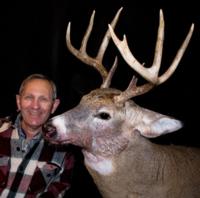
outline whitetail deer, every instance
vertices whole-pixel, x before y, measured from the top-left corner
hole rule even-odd
[[[73,47],[70,40],[70,22],[68,26],[66,37],[68,48],[76,57],[85,63],[93,67],[101,74],[103,81],[101,88],[92,91],[81,99],[80,104],[74,108],[66,112],[51,119],[44,128],[44,136],[53,143],[62,144],[73,144],[82,147],[85,165],[92,177],[103,197],[108,198],[200,198],[200,150],[197,148],[187,148],[183,146],[159,145],[152,142],[147,138],[152,138],[181,129],[182,125],[180,121],[168,116],[163,115],[141,107],[134,103],[131,98],[142,94],[167,80],[175,70],[180,61],[189,42],[193,32],[193,23],[183,43],[168,70],[162,75],[158,77],[159,69],[161,63],[164,34],[164,20],[162,11],[160,11],[160,20],[153,64],[150,68],[146,68],[136,60],[129,48],[125,36],[122,42],[116,36],[113,30],[115,26],[122,8],[117,13],[104,37],[96,58],[88,56],[86,50],[87,42],[93,27],[94,13],[92,14],[88,28],[84,36],[80,49],[78,50]],[[115,61],[110,71],[107,71],[102,62],[106,48],[111,37],[128,65],[148,81],[142,85],[136,85],[136,78],[134,77],[125,91],[109,88],[112,77],[118,61]]]

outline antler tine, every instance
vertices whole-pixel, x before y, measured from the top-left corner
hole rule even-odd
[[[119,96],[116,96],[116,100],[119,101],[123,101],[135,96],[140,95],[148,91],[153,88],[153,87],[162,83],[168,79],[173,73],[177,67],[188,45],[192,35],[194,27],[194,24],[192,24],[190,29],[186,37],[178,51],[172,63],[166,72],[159,77],[158,76],[159,71],[161,63],[163,47],[164,35],[164,19],[162,10],[160,10],[160,16],[158,32],[155,50],[154,60],[152,66],[148,68],[146,68],[141,64],[136,59],[131,52],[128,46],[127,40],[125,34],[122,41],[119,40],[115,34],[111,26],[109,24],[109,28],[111,35],[111,36],[115,44],[119,50],[122,56],[127,63],[132,68],[144,78],[149,82],[143,85],[136,88],[134,84],[132,91],[130,87],[131,83],[130,82],[129,88],[125,91]]]
[[[114,97],[115,102],[119,103],[123,103],[123,102],[128,100],[129,99],[136,96],[141,95],[147,92],[153,88],[154,86],[155,85],[151,83],[147,83],[145,84],[140,86],[136,86],[137,82],[137,79],[134,75],[133,77],[129,84],[128,88],[119,95]]]
[[[164,82],[173,74],[177,67],[187,47],[189,43],[193,33],[194,29],[194,24],[192,24],[188,33],[184,41],[178,51],[171,65],[168,69],[163,75],[159,77],[158,82],[158,84],[160,84]]]
[[[99,51],[97,57],[99,59],[102,61],[104,54],[109,42],[111,37],[109,29],[108,29],[104,37],[101,45],[99,49]],[[116,25],[119,18],[121,12],[123,8],[121,7],[117,12],[114,18],[111,23],[111,27],[114,29]]]
[[[115,60],[112,67],[109,71],[108,75],[104,82],[102,83],[101,88],[106,88],[110,86],[111,80],[115,71],[117,67],[118,61],[117,57],[115,57]]]
[[[157,40],[155,48],[155,53],[152,67],[149,68],[149,73],[150,71],[153,75],[154,73],[154,77],[153,81],[156,82],[157,80],[158,75],[161,64],[163,48],[164,34],[164,26],[165,26],[163,13],[161,9],[160,11],[159,24],[157,36]]]
[[[110,38],[111,38],[109,30],[106,32],[99,49],[96,57],[95,58],[89,57],[86,51],[87,43],[93,28],[94,19],[95,13],[95,11],[93,11],[92,15],[91,15],[89,24],[85,34],[82,41],[81,46],[79,50],[75,49],[71,43],[70,35],[71,29],[71,25],[70,21],[67,28],[66,39],[67,46],[71,53],[74,55],[83,62],[93,67],[101,74],[103,81],[101,88],[102,87],[107,87],[110,83],[111,79],[106,79],[108,76],[108,78],[112,78],[112,75],[108,75],[108,73],[102,62],[103,61],[103,57],[109,42]],[[119,16],[121,12],[122,8],[120,8],[116,14],[111,24],[112,28],[114,29],[118,20]],[[113,65],[113,67],[116,67],[117,61],[115,61]]]

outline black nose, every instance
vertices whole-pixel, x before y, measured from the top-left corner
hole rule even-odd
[[[50,139],[54,138],[57,134],[56,129],[57,128],[53,126],[51,122],[52,121],[48,121],[48,122],[44,124],[42,129],[43,133],[43,134],[45,137],[46,138]]]

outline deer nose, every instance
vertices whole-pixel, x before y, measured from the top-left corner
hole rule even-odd
[[[52,125],[51,121],[49,121],[45,123],[42,128],[43,134],[45,137],[45,138],[50,139],[54,138],[54,136],[55,138],[57,134],[56,127]]]

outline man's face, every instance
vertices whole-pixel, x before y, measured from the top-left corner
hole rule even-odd
[[[22,117],[22,125],[25,129],[26,128],[34,130],[37,130],[46,122],[50,115],[52,113],[55,111],[59,103],[59,101],[57,100],[53,100],[52,97],[52,88],[48,81],[39,79],[33,79],[26,84],[21,94],[16,96],[17,105],[19,110],[21,111]]]

